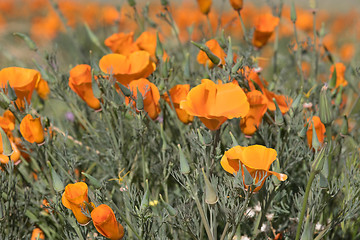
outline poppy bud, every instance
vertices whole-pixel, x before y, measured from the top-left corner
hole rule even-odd
[[[142,210],[146,209],[149,205],[149,195],[150,195],[149,191],[148,180],[146,180],[145,185],[145,190],[141,203],[140,209]]]
[[[48,161],[47,163],[51,171],[51,174],[53,183],[53,187],[55,191],[59,192],[64,190],[64,185],[60,177],[57,172],[53,168],[50,162]]]
[[[218,197],[216,191],[209,180],[205,173],[203,168],[202,167],[202,171],[204,178],[206,188],[205,189],[205,202],[209,204],[214,204],[218,201]]]
[[[96,110],[100,109],[101,105],[100,106],[100,102],[94,95],[93,88],[91,71],[91,67],[88,65],[84,64],[80,64],[71,69],[70,73],[69,82],[69,86],[74,92],[78,94],[81,99],[86,102],[88,106]]]
[[[341,135],[348,135],[349,131],[348,130],[348,119],[346,115],[343,116],[343,121],[341,126],[341,130],[340,131]]]
[[[182,174],[186,174],[190,173],[190,168],[187,160],[181,148],[180,144],[178,144],[179,151],[180,165],[180,170]]]
[[[161,194],[159,196],[165,208],[171,217],[172,216],[176,216],[177,214],[177,210],[175,209],[169,204],[165,202]]]
[[[136,5],[136,4],[135,0],[128,0],[128,4],[132,7],[135,7]]]
[[[43,232],[40,228],[35,228],[32,233],[31,240],[44,240],[45,238],[45,236]]]
[[[20,124],[20,131],[25,140],[31,143],[37,142],[36,143],[41,145],[44,141],[44,131],[41,122],[40,118],[35,118],[35,119],[29,114],[27,114],[22,120]]]
[[[212,4],[212,0],[197,0],[200,10],[203,14],[207,15],[210,11],[211,6]]]
[[[291,20],[294,24],[295,23],[297,19],[296,11],[294,1],[293,1],[291,5],[291,16],[290,14]]]
[[[91,217],[93,221],[94,225],[98,232],[107,238],[111,239],[112,240],[119,240],[123,238],[124,234],[124,229],[122,225],[118,222],[117,221],[115,215],[113,211],[109,206],[105,204],[102,204],[97,207],[91,212]]]
[[[86,206],[84,202],[89,203],[88,194],[88,187],[86,183],[82,182],[78,182],[74,184],[68,184],[65,188],[65,190],[62,196],[62,202],[65,207],[72,210],[73,213],[79,224],[84,225],[88,224],[88,223],[91,219],[85,215],[84,216],[83,210],[85,210]]]
[[[230,3],[234,10],[238,11],[242,9],[243,7],[243,0],[230,0]]]
[[[327,85],[324,85],[321,90],[320,95],[320,104],[319,102],[320,108],[320,119],[322,123],[327,124],[331,124],[334,118],[333,113],[331,108],[331,104],[330,93],[327,89],[328,89]]]
[[[9,139],[6,134],[2,128],[0,128],[1,137],[2,141],[2,148],[3,150],[2,154],[6,156],[11,156],[11,155],[13,152],[13,150]]]

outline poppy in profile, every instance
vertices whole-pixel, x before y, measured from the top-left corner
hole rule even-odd
[[[123,238],[124,234],[124,229],[122,225],[117,221],[115,215],[113,211],[109,206],[105,204],[102,204],[97,207],[91,212],[91,217],[93,221],[93,223],[98,232],[107,238],[111,239],[112,240],[119,240]]]
[[[221,65],[225,64],[225,59],[226,55],[224,51],[219,44],[216,39],[212,39],[208,41],[205,44],[213,54],[217,56],[220,60]],[[200,51],[197,56],[197,62],[205,66],[208,65],[209,68],[211,68],[215,67],[215,64],[212,62],[204,51]]]
[[[187,124],[193,121],[194,116],[190,115],[184,110],[180,108],[180,102],[184,100],[186,100],[187,94],[189,93],[190,89],[190,85],[188,84],[180,85],[180,84],[175,86],[169,90],[170,97],[169,97],[167,92],[165,93],[163,97],[167,103],[170,107],[174,106],[177,115],[180,121],[181,121],[186,124]]]
[[[96,110],[100,109],[101,108],[100,101],[94,96],[92,88],[92,78],[91,69],[90,65],[84,64],[80,64],[71,69],[70,73],[69,82],[69,87],[76,93],[77,93],[80,98],[86,102],[88,106]]]
[[[156,68],[155,64],[151,61],[149,52],[143,51],[136,51],[127,56],[120,54],[114,54],[116,53],[106,55],[101,58],[99,64],[100,69],[106,74],[113,75],[116,79],[118,81],[126,87],[131,81],[139,79],[148,77]]]
[[[312,148],[313,132],[313,126],[314,126],[318,140],[321,145],[324,143],[326,129],[325,125],[321,122],[320,117],[316,116],[311,117],[313,118],[308,118],[307,121],[309,123],[307,133],[306,131],[307,140],[309,147]]]
[[[161,111],[159,102],[160,98],[160,94],[158,88],[152,83],[148,80],[143,78],[130,82],[129,87],[132,93],[132,97],[136,100],[137,99],[138,89],[141,94],[143,98],[144,109],[148,114],[151,119],[156,119]],[[135,108],[136,106],[136,102],[134,102],[131,98],[127,97],[126,98],[126,104],[132,104]]]
[[[20,131],[25,140],[31,143],[37,142],[36,143],[41,145],[44,141],[44,131],[41,122],[40,118],[34,118],[29,114],[27,114],[22,120],[20,124]]]
[[[280,181],[284,181],[288,178],[286,174],[278,173],[273,171],[269,171],[271,165],[275,160],[277,156],[276,150],[259,145],[253,145],[248,147],[236,146],[225,152],[220,162],[223,169],[231,174],[237,174],[241,170],[244,182],[245,180],[244,171],[243,167],[245,167],[255,181],[255,185],[258,185],[254,189],[250,189],[255,192],[259,191],[262,187],[265,181],[268,176],[275,175]],[[250,187],[244,183],[245,190]]]
[[[264,46],[267,42],[271,36],[273,32],[278,25],[280,20],[278,17],[274,17],[273,15],[268,13],[269,14],[265,14],[258,16],[258,17],[255,21],[255,29],[253,37],[253,45],[258,48],[260,48]]]
[[[186,98],[186,100],[180,102],[180,108],[185,110],[190,115],[199,117],[199,118],[209,130],[217,130],[228,119],[243,117],[249,112],[249,104],[246,96],[242,89],[238,85],[237,83],[228,83],[224,84],[220,81],[218,85],[208,79],[203,79],[201,84],[191,89]]]

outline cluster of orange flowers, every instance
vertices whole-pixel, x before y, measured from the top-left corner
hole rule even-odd
[[[119,240],[123,238],[124,234],[124,229],[122,225],[117,221],[115,215],[113,211],[108,205],[104,204],[95,207],[94,204],[89,202],[88,193],[88,187],[86,183],[82,182],[78,182],[74,184],[68,184],[65,188],[62,198],[62,202],[64,206],[72,211],[79,224],[86,225],[92,220],[95,227],[99,233],[108,238],[112,240]],[[90,213],[90,215],[87,213],[86,215],[87,209]]]

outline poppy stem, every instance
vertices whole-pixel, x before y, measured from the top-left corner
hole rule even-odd
[[[301,64],[302,58],[302,54],[301,50],[302,50],[298,39],[297,30],[295,22],[293,22],[294,30],[294,34],[297,47],[295,54],[296,60],[299,70],[301,82],[301,84],[300,88],[302,89],[304,85],[304,79],[303,70]]]
[[[244,204],[243,203],[242,208],[239,216],[240,216],[238,221],[236,225],[236,227],[235,225],[232,231],[231,237],[228,239],[233,239],[236,233],[236,231],[240,224],[244,215],[246,209],[250,201],[253,191],[247,191],[246,194]]]
[[[210,38],[214,37],[213,36],[213,34],[212,25],[210,21],[209,14],[206,14],[207,21],[210,35]]]
[[[228,223],[227,221],[222,234],[220,240],[224,240],[230,225],[229,222]]]
[[[198,197],[196,191],[195,192],[193,186],[191,183],[189,179],[188,175],[186,175],[187,183],[190,187],[191,191],[191,195],[192,194],[195,201],[197,207],[199,211],[201,219],[202,222],[206,231],[209,240],[214,240],[213,235],[211,231],[205,214]]]
[[[248,43],[247,33],[243,19],[241,15],[240,10],[237,11],[240,21],[241,25],[242,28],[245,41]]]
[[[299,240],[300,238],[301,230],[302,226],[302,222],[303,222],[306,210],[307,204],[307,202],[311,188],[311,186],[316,174],[316,170],[312,170],[310,174],[306,188],[305,194],[304,197],[301,211],[299,219],[299,222],[297,227],[296,236],[295,240]]]

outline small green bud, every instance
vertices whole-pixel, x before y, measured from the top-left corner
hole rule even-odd
[[[169,204],[165,202],[161,194],[159,196],[163,204],[165,209],[166,209],[170,216],[174,216],[173,217],[177,215],[177,210],[175,209]]]
[[[283,125],[284,123],[284,119],[281,111],[279,107],[275,98],[273,98],[273,102],[274,102],[276,107],[275,114],[275,123],[279,126]]]
[[[30,50],[35,51],[39,50],[38,49],[34,41],[27,35],[22,33],[16,32],[12,34],[15,36],[17,36],[21,38],[25,41],[28,46]]]
[[[11,101],[6,94],[2,91],[0,93],[0,107],[5,110],[9,108],[9,106],[11,103]]]
[[[318,150],[321,146],[320,142],[319,142],[315,128],[314,124],[315,125],[313,122],[312,127],[312,147],[316,150]]]
[[[296,11],[294,1],[292,1],[291,6],[291,20],[295,25],[295,23],[297,19]]]
[[[180,166],[180,170],[182,174],[189,174],[190,172],[190,168],[187,160],[184,154],[180,145],[179,143],[178,145],[179,152]]]
[[[13,150],[9,139],[3,129],[0,126],[0,130],[2,142],[3,152],[2,154],[6,156],[10,157],[13,152]]]
[[[236,73],[242,66],[243,64],[241,60],[242,60],[241,57],[239,60],[238,58],[235,64],[232,68],[231,71],[232,73]]]
[[[161,3],[163,7],[167,7],[169,3],[168,0],[161,0]]]
[[[53,187],[56,192],[60,192],[64,190],[64,188],[65,188],[63,183],[59,175],[58,174],[53,168],[50,162],[48,161],[47,163],[51,171],[51,175],[53,183]]]
[[[203,168],[202,167],[202,172],[204,177],[206,189],[205,187],[205,202],[209,204],[214,204],[218,201],[218,197],[216,191],[207,177],[205,173]]]
[[[335,101],[335,105],[338,106],[340,105],[342,101],[343,85],[340,85],[338,91],[336,95]]]
[[[329,87],[332,89],[336,86],[337,74],[336,67],[334,64],[333,69],[334,69],[332,75],[332,76],[329,83]]]
[[[232,146],[233,147],[238,146],[239,145],[237,141],[232,133],[233,132],[229,132],[230,135],[233,143]]]
[[[120,89],[122,92],[126,97],[130,97],[131,95],[131,91],[126,87],[120,83],[117,82],[117,84],[120,88]]]
[[[228,40],[228,49],[227,56],[225,60],[227,65],[230,66],[234,65],[233,64],[233,59],[232,44],[231,38],[229,35]]]
[[[157,31],[156,39],[157,43],[156,44],[156,55],[158,59],[161,59],[163,56],[164,52],[162,44],[159,38],[159,34]]]
[[[96,78],[92,77],[92,89],[94,96],[94,97],[99,99],[101,96],[101,92],[99,88],[98,84],[95,79]]]
[[[328,181],[326,177],[322,174],[322,172],[318,175],[320,175],[320,188],[323,189],[327,189],[328,187]]]
[[[142,211],[148,207],[149,205],[149,195],[150,195],[149,191],[148,180],[146,180],[145,186],[145,190],[141,203],[140,210],[142,210]]]
[[[101,182],[97,179],[89,174],[85,173],[86,172],[81,172],[82,174],[83,175],[88,179],[90,184],[96,188],[100,188],[101,186]]]
[[[343,116],[343,121],[341,127],[340,134],[344,136],[349,134],[348,129],[349,129],[348,126],[348,119],[346,115]]]
[[[135,0],[128,0],[128,4],[132,7],[135,7],[136,5],[136,4]]]
[[[210,49],[205,45],[201,44],[191,41],[191,43],[197,47],[202,51],[204,51],[210,60],[210,61],[216,65],[218,65],[222,62],[220,62],[220,58],[218,57],[210,51]]]
[[[251,175],[247,169],[246,166],[242,164],[242,168],[244,176],[244,184],[248,186],[249,186],[253,185],[254,181],[253,177]]]
[[[137,95],[136,104],[136,108],[140,111],[144,109],[144,106],[143,97],[139,89],[137,87]]]
[[[313,172],[314,171],[319,172],[323,169],[324,162],[326,158],[325,157],[325,151],[327,147],[326,146],[328,145],[324,145],[316,155],[311,168]]]
[[[13,101],[17,100],[17,96],[14,90],[10,85],[8,81],[7,86],[7,88],[8,94],[7,94],[10,100]]]
[[[319,105],[320,111],[320,118],[321,122],[325,124],[325,125],[330,124],[331,124],[334,118],[333,113],[331,108],[331,104],[330,93],[328,90],[328,89],[327,85],[324,85],[321,90],[320,95],[320,101]]]

